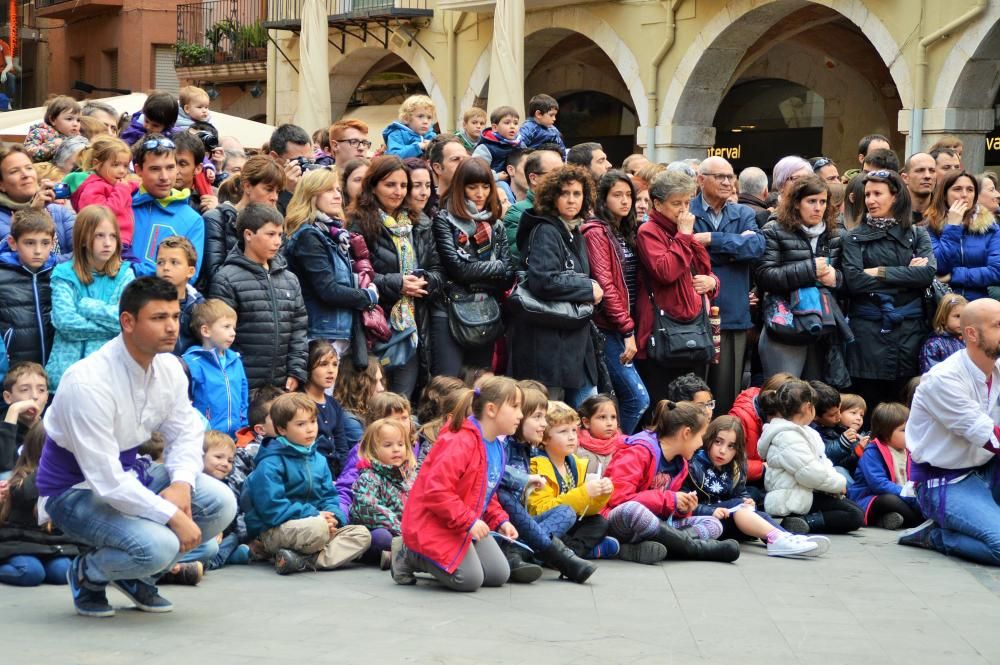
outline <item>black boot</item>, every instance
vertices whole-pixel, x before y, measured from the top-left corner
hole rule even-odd
[[[822,533],[826,530],[825,525],[825,519],[823,513],[819,512],[813,512],[804,516],[804,521],[809,525],[809,533]]]
[[[507,582],[513,583],[528,584],[533,582],[540,578],[543,572],[540,566],[525,561],[520,552],[520,547],[508,542],[500,542],[500,547],[504,554],[510,569],[510,575]]]
[[[652,537],[653,540],[662,544],[667,547],[667,559],[684,559],[708,561],[733,562],[739,558],[740,554],[739,543],[735,540],[716,541],[694,539],[681,531],[665,525],[661,525],[657,534]]]
[[[584,583],[597,570],[595,565],[577,556],[557,538],[553,537],[551,546],[541,553],[544,563],[558,570],[566,578],[577,583]]]

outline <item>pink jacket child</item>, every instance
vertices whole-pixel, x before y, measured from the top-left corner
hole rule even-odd
[[[111,209],[117,218],[121,236],[121,241],[124,246],[131,246],[134,227],[134,216],[132,208],[132,196],[138,189],[140,183],[127,181],[111,184],[95,172],[81,183],[71,197],[72,206],[77,212],[89,205],[104,205]]]

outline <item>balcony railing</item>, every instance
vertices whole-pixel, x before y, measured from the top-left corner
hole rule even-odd
[[[204,2],[177,5],[177,30],[176,65],[181,68],[216,64],[266,62],[267,33],[263,23],[262,0],[209,0]]]
[[[433,16],[433,10],[428,0],[326,0],[328,21],[330,25],[363,23],[369,21],[381,21]],[[285,29],[300,29],[304,0],[275,0],[268,2],[268,13],[265,23],[268,28]]]

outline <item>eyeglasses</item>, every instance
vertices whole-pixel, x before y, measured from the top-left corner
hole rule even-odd
[[[160,138],[156,139],[150,139],[142,143],[143,150],[154,151],[158,149],[175,149],[175,144],[170,138]]]
[[[716,404],[716,400],[712,400],[705,402],[701,402],[695,403],[701,406],[707,411],[714,411]]]
[[[360,147],[367,149],[371,148],[372,144],[371,140],[365,140],[353,138],[351,139],[335,140],[336,143],[348,143],[351,147],[356,149]]]
[[[701,175],[714,178],[717,182],[722,183],[731,182],[736,181],[737,178],[735,174],[729,173],[702,173]]]

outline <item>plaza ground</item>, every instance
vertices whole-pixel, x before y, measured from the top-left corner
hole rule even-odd
[[[385,572],[364,568],[281,577],[262,564],[210,573],[198,588],[162,587],[176,607],[170,615],[137,613],[117,591],[108,590],[118,615],[110,619],[87,619],[74,615],[66,587],[0,588],[0,631],[6,664],[171,665],[188,662],[198,665],[285,663],[379,663],[575,665],[725,663],[810,664],[843,663],[983,665],[1000,663],[1000,570],[974,565],[922,550],[897,546],[891,533],[869,528],[860,536],[834,536],[831,551],[821,559],[785,560],[766,557],[763,547],[745,544],[738,564],[671,562],[652,567],[607,560],[585,586],[558,580],[551,570],[537,583],[458,595],[424,580],[415,587],[398,587]]]

